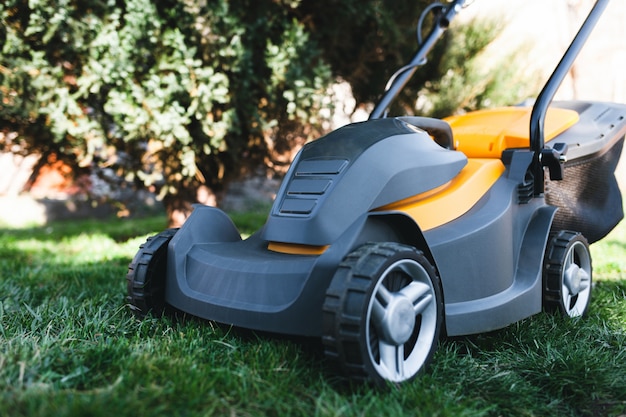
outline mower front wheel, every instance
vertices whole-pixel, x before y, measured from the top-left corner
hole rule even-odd
[[[580,233],[569,231],[561,231],[552,235],[546,251],[544,273],[544,309],[549,312],[559,312],[570,317],[577,317],[585,314],[590,303],[592,284],[592,267],[591,256],[588,243],[585,237]]]
[[[443,305],[439,279],[434,268],[422,252],[412,247],[395,243],[375,243],[362,246],[347,256],[337,270],[328,289],[323,309],[324,315],[324,334],[323,341],[327,357],[337,362],[347,376],[352,378],[372,381],[380,385],[390,382],[399,383],[413,379],[431,360],[436,349],[443,319]]]
[[[178,229],[169,229],[149,238],[142,244],[129,266],[127,274],[127,302],[134,315],[139,318],[143,318],[149,313],[156,316],[162,315],[165,309],[165,288],[167,257],[167,248],[170,241]]]

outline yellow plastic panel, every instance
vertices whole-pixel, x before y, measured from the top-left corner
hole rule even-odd
[[[453,132],[456,148],[470,158],[500,158],[503,151],[510,148],[528,148],[530,143],[529,136],[530,116],[533,109],[526,107],[507,107],[503,108],[477,111],[458,116],[454,116],[444,119],[450,123]],[[550,108],[547,113],[544,128],[545,141],[547,142],[573,125],[578,121],[579,117],[576,111],[566,109]]]
[[[385,211],[390,210],[403,211],[413,218],[423,231],[434,228],[456,219],[470,210],[498,179],[506,169],[499,159],[469,159],[467,164],[455,178],[446,184],[431,191],[378,208],[377,211]]]

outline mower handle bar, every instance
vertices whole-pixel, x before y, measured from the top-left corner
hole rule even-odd
[[[557,91],[602,14],[610,0],[597,0],[557,66],[539,94],[536,100],[531,113],[529,130],[530,142],[530,149],[533,153],[533,161],[530,169],[534,176],[534,195],[541,195],[544,191],[544,167],[549,167],[551,179],[562,179],[562,169],[563,155],[566,151],[566,147],[562,148],[545,149],[544,127],[547,111]],[[387,89],[369,116],[369,120],[385,117],[385,113],[390,104],[397,96],[415,72],[417,67],[424,62],[427,54],[449,26],[451,21],[466,3],[468,0],[454,0],[446,7],[441,6],[442,10],[436,17],[431,31],[419,46],[411,61],[397,72],[397,76],[392,78]]]
[[[386,110],[406,84],[421,63],[423,63],[427,55],[441,35],[445,32],[453,18],[457,15],[467,0],[454,0],[438,14],[430,32],[419,46],[411,61],[404,67],[385,92],[369,116],[369,120],[383,118]]]
[[[592,31],[607,5],[609,0],[597,0],[581,27],[550,77],[539,94],[532,109],[530,120],[530,149],[534,152],[532,170],[534,177],[534,195],[541,195],[544,191],[544,166],[555,167],[554,159],[560,156],[552,152],[544,152],[545,143],[544,128],[547,111],[557,91]],[[550,174],[553,178],[553,168],[550,168]],[[555,175],[553,179],[562,179]]]

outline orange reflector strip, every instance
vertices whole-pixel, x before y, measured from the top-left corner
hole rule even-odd
[[[330,245],[318,246],[299,244],[287,243],[273,242],[268,243],[268,250],[281,253],[299,255],[320,255],[325,252]]]

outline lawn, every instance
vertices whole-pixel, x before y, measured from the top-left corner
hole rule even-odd
[[[0,416],[353,416],[359,415],[386,416],[626,416],[626,225],[625,221],[605,239],[592,247],[596,281],[590,314],[582,320],[567,320],[543,313],[499,331],[471,337],[442,340],[430,370],[408,385],[383,390],[361,385],[351,385],[335,375],[325,361],[316,340],[288,339],[260,335],[197,320],[174,320],[166,318],[134,319],[125,305],[125,274],[130,259],[147,236],[163,229],[166,218],[156,216],[147,219],[62,222],[34,228],[0,229]],[[235,214],[235,222],[247,233],[257,227],[265,213]]]

